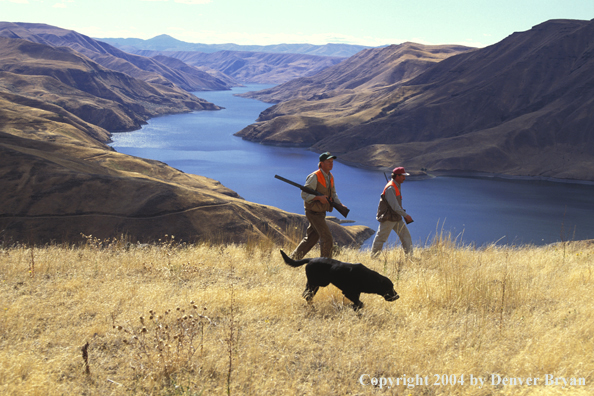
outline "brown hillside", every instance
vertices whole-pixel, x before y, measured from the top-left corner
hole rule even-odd
[[[218,71],[230,76],[240,82],[247,83],[277,84],[301,77],[315,74],[346,59],[337,57],[296,54],[268,53],[237,51],[221,51],[213,53],[207,53],[188,51],[160,51],[138,50],[136,54],[151,57],[162,55],[178,59],[190,65],[200,68],[204,67]]]
[[[56,47],[68,47],[88,57],[97,63],[112,70],[121,72],[140,80],[172,87],[174,84],[183,89],[190,92],[206,90],[225,90],[239,84],[229,78],[223,80],[199,69],[180,62],[172,63],[162,59],[159,60],[131,54],[122,51],[104,42],[98,41],[76,32],[44,24],[0,22],[0,37],[19,38],[38,43]]]
[[[386,95],[394,90],[396,86],[420,74],[441,60],[472,48],[457,46],[427,46],[411,43],[405,43],[384,48],[366,50],[312,77],[297,79],[267,90],[245,93],[244,96],[270,102],[283,101],[261,113],[256,124],[251,125],[236,134],[243,138],[268,144],[310,146],[330,135],[365,122],[378,115],[383,107],[389,105]]]
[[[304,228],[306,224],[304,216],[292,214],[274,208],[245,201],[216,181],[200,176],[185,174],[156,161],[145,160],[124,155],[105,148],[96,148],[78,144],[74,138],[71,143],[62,143],[69,138],[63,135],[61,145],[47,140],[34,141],[0,131],[0,198],[3,203],[0,209],[0,242],[46,243],[52,241],[79,241],[83,239],[81,233],[99,238],[127,235],[134,241],[155,241],[169,235],[185,241],[211,240],[225,242],[242,242],[262,237],[272,238],[278,241],[287,241],[287,232],[294,233],[293,227]],[[363,226],[347,227],[331,224],[338,243],[349,245],[359,245],[374,232]],[[52,129],[48,122],[46,129]]]
[[[56,48],[19,39],[0,38],[0,92],[10,93],[47,103],[52,103],[88,122],[111,131],[136,130],[151,117],[165,114],[209,109],[214,111],[218,107],[177,88],[143,82],[127,75],[104,68],[72,50],[64,47]]]
[[[201,68],[189,65],[178,59],[161,55],[158,55],[151,58],[180,72],[196,73],[202,76],[208,76],[208,81],[206,78],[202,79],[202,85],[200,90],[222,90],[241,85],[238,81],[227,75],[218,71],[206,68]]]
[[[496,45],[447,58],[414,78],[401,84],[375,90],[376,96],[365,98],[359,90],[337,102],[335,97],[313,101],[288,101],[273,107],[262,114],[260,122],[249,127],[240,133],[244,138],[274,144],[288,144],[293,139],[299,144],[309,145],[314,150],[339,152],[342,159],[367,166],[390,167],[395,163],[406,164],[408,168],[426,168],[430,170],[460,170],[572,179],[594,180],[594,94],[593,21],[556,20],[544,23],[526,32],[515,33]]]
[[[455,45],[444,45],[430,46],[411,43],[406,43],[399,45],[392,45],[384,48],[366,49],[336,65],[328,68],[312,76],[295,79],[269,89],[255,92],[248,92],[239,96],[254,98],[271,104],[294,99],[317,100],[339,95],[352,90],[363,91],[389,86],[406,81],[418,75],[429,67],[446,58],[459,53],[471,50],[473,48]]]

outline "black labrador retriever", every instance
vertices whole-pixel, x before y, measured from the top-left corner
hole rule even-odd
[[[361,293],[372,293],[380,295],[387,301],[395,301],[400,297],[395,290],[392,281],[386,277],[366,267],[362,264],[357,264],[347,263],[336,260],[323,257],[309,258],[296,261],[292,259],[281,250],[280,251],[285,263],[293,267],[297,267],[307,264],[306,269],[307,283],[303,296],[309,304],[319,289],[319,287],[326,287],[331,283],[337,287],[343,292],[344,296],[353,302],[353,308],[356,311],[362,308],[363,304],[359,299]]]

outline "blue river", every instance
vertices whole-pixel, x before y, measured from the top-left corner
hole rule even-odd
[[[407,179],[402,186],[403,206],[415,221],[409,227],[415,245],[428,245],[436,235],[448,235],[460,244],[480,246],[491,244],[521,245],[528,244],[540,245],[560,241],[594,239],[594,185],[590,183],[569,183],[513,178],[470,176],[440,176],[422,180]],[[302,184],[309,173],[317,169],[318,154],[301,148],[287,148],[263,145],[246,141],[232,135],[257,120],[259,113],[271,105],[256,100],[237,97],[233,94],[262,89],[270,86],[253,84],[227,91],[196,92],[195,95],[226,108],[219,111],[205,111],[154,118],[139,131],[114,134],[111,146],[122,153],[161,161],[184,172],[201,175],[217,180],[249,201],[272,206],[295,213],[304,213],[299,189],[273,178],[276,174]],[[351,211],[348,218],[356,223],[377,230],[375,215],[380,194],[386,182],[382,172],[343,165],[338,157],[333,168],[339,198]],[[386,246],[399,243],[393,232]],[[372,237],[363,247],[369,247]],[[340,213],[331,213],[341,219]],[[406,163],[393,165],[406,167]]]

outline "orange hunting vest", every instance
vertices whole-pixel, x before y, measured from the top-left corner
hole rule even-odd
[[[399,199],[399,203],[401,203],[401,194],[399,189],[397,185],[394,181],[395,180],[390,180],[386,185],[382,193],[382,195],[385,195],[385,193],[388,187],[392,186],[394,188],[396,195],[397,199]]]
[[[327,197],[331,197],[332,193],[332,189],[334,186],[334,180],[333,175],[329,172],[330,180],[330,187],[327,186],[326,179],[322,171],[319,169],[313,173],[315,173],[317,178],[317,182],[316,191],[321,193]],[[324,212],[322,211],[330,212],[334,209],[332,207],[329,203],[327,204],[323,204],[319,201],[315,200],[310,203],[305,203],[305,209],[307,209],[316,212]]]
[[[380,200],[378,207],[376,218],[379,222],[390,221],[396,222],[402,220],[402,217],[392,209],[385,197],[386,190],[390,187],[394,188],[397,200],[400,206],[402,207],[402,200],[401,193],[397,185],[394,180],[390,180],[386,185],[381,195]]]
[[[318,183],[323,185],[323,187],[327,188],[326,184],[326,180],[324,176],[322,171],[319,168],[318,170],[314,172],[316,174]],[[329,172],[331,188],[332,187],[334,187],[334,182],[333,175],[330,173]]]

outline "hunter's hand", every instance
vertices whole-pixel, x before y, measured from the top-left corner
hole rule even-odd
[[[316,200],[317,200],[324,204],[330,203],[328,197],[321,195],[322,196],[317,196],[313,199]]]

